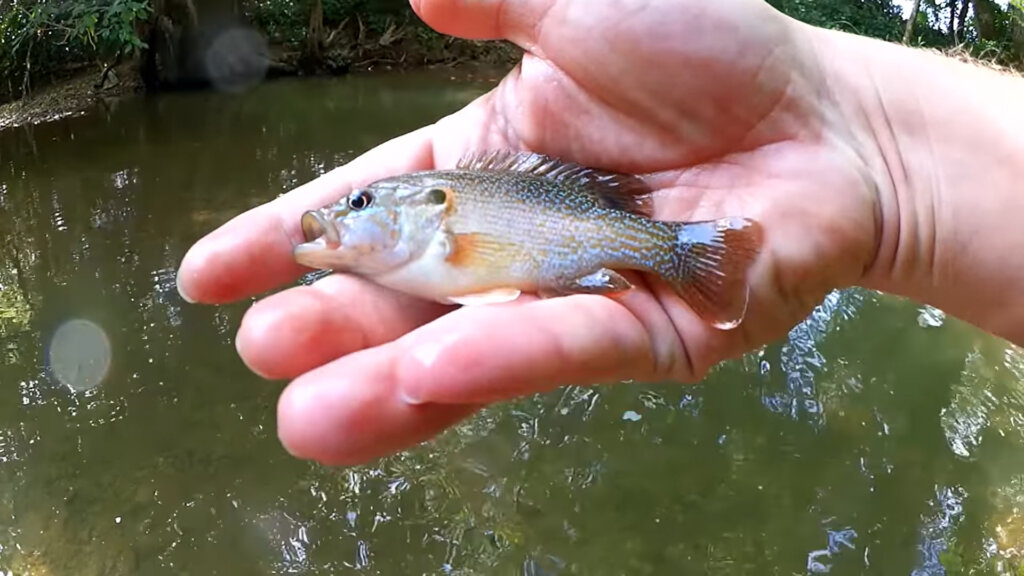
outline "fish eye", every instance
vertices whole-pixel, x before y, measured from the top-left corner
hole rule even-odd
[[[427,191],[427,201],[432,204],[442,205],[447,202],[448,192],[446,189],[440,188],[434,188]]]
[[[363,210],[369,207],[373,202],[373,194],[361,190],[357,190],[348,197],[348,205],[350,209],[357,211]]]

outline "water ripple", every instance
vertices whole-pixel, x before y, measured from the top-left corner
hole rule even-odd
[[[59,231],[66,231],[67,227],[58,194],[51,194],[51,205],[52,209],[51,214],[51,223],[54,228]]]
[[[982,442],[982,435],[989,423],[989,413],[997,407],[998,402],[991,390],[991,376],[985,374],[989,369],[982,354],[975,348],[966,358],[961,381],[951,387],[951,399],[949,405],[941,410],[940,415],[941,425],[950,449],[960,457],[969,458],[972,451]]]
[[[1016,443],[1018,447],[1024,448],[1024,359],[1019,347],[1009,346],[1003,351],[1001,363],[994,362],[990,356],[983,353],[979,344],[966,356],[960,380],[951,387],[949,404],[940,411],[940,422],[950,450],[960,458],[971,459],[981,445],[987,434],[992,433]]]
[[[923,328],[929,328],[940,327],[944,324],[946,316],[944,312],[930,305],[926,305],[919,309],[919,314],[917,320],[918,324]]]
[[[942,555],[947,549],[952,535],[963,516],[963,508],[967,493],[963,487],[955,486],[936,486],[934,498],[930,502],[934,510],[930,515],[922,519],[921,540],[918,546],[920,560],[910,576],[945,576],[946,570],[942,563]]]
[[[854,542],[857,537],[857,533],[853,528],[845,527],[838,529],[826,529],[827,544],[825,548],[809,552],[807,556],[807,572],[814,574],[829,573],[832,567],[829,563],[834,557],[848,550],[857,550]]]
[[[856,311],[863,305],[865,298],[863,290],[832,291],[824,300],[805,320],[791,330],[785,344],[781,347],[779,361],[781,369],[785,375],[785,390],[779,391],[768,390],[762,400],[765,406],[774,412],[787,414],[794,419],[804,419],[819,426],[824,424],[824,415],[815,380],[816,376],[824,370],[826,361],[816,346],[836,327],[837,323],[849,321],[856,316]],[[767,372],[766,361],[760,365],[763,372]]]
[[[0,429],[0,464],[5,464],[23,459],[22,458],[19,439],[16,436],[15,430],[8,428],[6,429]]]
[[[114,172],[111,176],[111,183],[115,189],[122,189],[126,187],[130,184],[136,184],[138,181],[138,172],[136,168],[130,168]]]

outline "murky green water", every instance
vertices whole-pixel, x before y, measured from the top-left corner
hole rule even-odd
[[[720,368],[700,387],[631,384],[595,389],[572,388],[492,408],[432,443],[363,468],[326,469],[290,458],[275,439],[275,402],[282,384],[263,382],[242,367],[232,340],[246,303],[221,308],[188,306],[175,291],[174,270],[191,242],[237,213],[300,184],[381,141],[453,111],[486,88],[487,83],[415,74],[269,84],[243,96],[191,94],[125,102],[105,113],[0,134],[0,343],[0,569],[22,574],[446,574],[603,575],[732,574],[943,574],[939,559],[968,564],[1024,547],[1024,354],[938,313],[862,290],[835,294],[785,341]],[[99,385],[82,391],[61,382],[65,373],[77,384],[92,376]],[[110,365],[83,363],[83,356],[102,357],[105,336]]]

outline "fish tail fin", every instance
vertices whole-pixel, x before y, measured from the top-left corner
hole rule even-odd
[[[763,234],[760,224],[756,221],[744,218],[724,218],[715,220],[684,223],[667,223],[675,233],[675,250],[658,272],[695,313],[718,329],[727,330],[737,327],[745,317],[749,298],[748,272],[761,250]]]

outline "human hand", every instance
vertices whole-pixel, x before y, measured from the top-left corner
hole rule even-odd
[[[483,405],[565,385],[605,383],[627,379],[695,381],[715,364],[778,338],[807,315],[829,290],[857,283],[875,259],[879,194],[884,188],[876,154],[825,92],[814,43],[804,28],[757,0],[672,1],[515,0],[412,0],[418,14],[438,31],[464,37],[510,39],[528,50],[521,64],[487,95],[437,123],[384,144],[348,164],[230,222],[198,242],[186,256],[179,271],[179,288],[192,302],[221,303],[253,295],[295,280],[304,270],[292,258],[292,246],[302,241],[299,216],[377,178],[405,171],[451,167],[466,150],[502,148],[526,149],[609,170],[647,174],[657,190],[654,217],[667,220],[695,220],[738,215],[761,221],[765,248],[750,274],[751,298],[745,321],[736,330],[720,331],[701,321],[669,288],[631,276],[637,288],[618,298],[582,295],[546,300],[524,297],[509,304],[455,309],[394,293],[358,278],[338,274],[267,297],[249,309],[238,332],[237,351],[252,370],[265,377],[294,379],[281,396],[278,411],[280,439],[294,455],[333,464],[362,462],[428,439]]]

